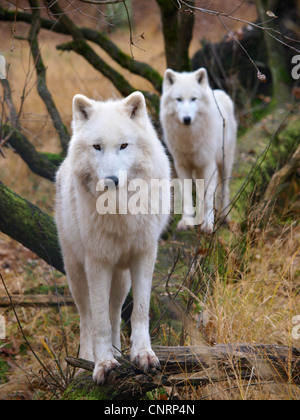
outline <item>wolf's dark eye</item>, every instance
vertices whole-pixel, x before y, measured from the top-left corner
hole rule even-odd
[[[177,98],[177,100],[176,98],[177,102],[182,102],[183,101],[182,98]]]
[[[93,148],[98,151],[101,151],[101,146],[99,145],[93,145]]]
[[[129,144],[125,143],[120,146],[120,150],[123,150],[127,148],[129,146],[127,145]]]
[[[193,102],[197,101],[197,97],[196,99],[195,97],[190,100]]]

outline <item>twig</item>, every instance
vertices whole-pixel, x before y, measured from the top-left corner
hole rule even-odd
[[[259,24],[254,23],[231,15],[237,11],[230,12],[224,13],[226,12],[215,11],[200,7],[197,7],[187,3],[183,0],[178,0],[181,4],[185,6],[191,10],[197,10],[202,13],[219,17],[224,17],[253,27],[267,32],[271,36],[270,31],[282,37],[287,40],[292,41],[299,42],[299,40],[292,40],[290,37],[286,36],[279,31],[274,29],[263,26],[263,23]],[[273,36],[277,41],[285,45],[296,52],[300,53],[300,50],[290,45],[284,43],[277,37]]]
[[[258,78],[262,78],[265,75],[262,75],[259,69],[254,61],[250,55],[247,50],[241,43],[234,34],[228,27],[219,15],[218,14],[218,19],[232,37],[235,40],[245,53],[253,66],[254,66],[257,72]]]

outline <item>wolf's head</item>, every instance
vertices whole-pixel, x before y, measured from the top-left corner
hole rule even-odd
[[[76,95],[73,100],[73,135],[70,145],[69,151],[74,172],[81,180],[83,185],[92,193],[96,193],[96,186],[99,181],[104,181],[107,185],[114,184],[121,187],[123,180],[119,178],[120,173],[127,173],[126,182],[135,179],[146,179],[147,172],[152,172],[151,163],[151,137],[154,131],[147,114],[145,99],[142,93],[136,92],[123,100],[103,102],[98,102],[81,95]]]
[[[170,69],[166,70],[164,77],[163,88],[163,94],[162,101],[164,101],[164,108],[169,115],[173,115],[182,124],[187,126],[192,125],[198,115],[205,111],[207,107],[210,89],[207,71],[203,67],[195,72],[189,73],[185,72],[181,74]]]

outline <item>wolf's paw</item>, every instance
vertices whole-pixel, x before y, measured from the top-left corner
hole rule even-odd
[[[131,361],[135,363],[145,372],[153,368],[157,368],[160,364],[160,363],[154,352],[150,349],[145,348],[136,351],[132,350],[131,353]]]
[[[101,363],[96,363],[95,366],[93,374],[93,380],[98,384],[104,384],[107,377],[110,371],[114,369],[120,365],[116,359],[112,359]]]
[[[214,225],[213,221],[206,219],[201,226],[201,231],[206,234],[211,235],[213,233],[214,229]]]
[[[194,226],[194,219],[192,218],[184,218],[178,223],[177,227],[177,231],[186,231],[192,229]]]

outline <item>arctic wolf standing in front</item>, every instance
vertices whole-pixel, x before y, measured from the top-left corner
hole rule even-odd
[[[225,92],[218,90],[214,91],[210,88],[206,69],[201,69],[192,73],[178,73],[168,69],[165,74],[163,88],[163,94],[161,102],[161,119],[166,143],[173,157],[177,174],[184,186],[184,179],[205,179],[205,192],[204,209],[205,215],[202,228],[205,232],[211,233],[214,228],[215,216],[214,205],[216,201],[216,192],[218,185],[218,174],[220,179],[221,190],[221,207],[220,212],[225,217],[230,201],[230,194],[229,185],[233,166],[237,133],[237,123],[235,118],[233,102]],[[178,229],[182,230],[186,229],[193,224],[193,213],[194,215],[192,192],[191,187],[186,187],[183,192],[184,208],[182,220],[179,222]]]
[[[126,181],[143,180],[150,184],[151,179],[170,181],[170,167],[168,159],[147,115],[145,100],[141,93],[137,92],[122,101],[97,102],[80,95],[75,96],[73,103],[73,136],[69,147],[68,154],[57,175],[57,189],[56,218],[63,255],[71,291],[80,312],[80,357],[95,362],[94,380],[99,383],[104,382],[109,371],[119,364],[115,358],[120,352],[120,330],[122,306],[132,284],[134,305],[132,315],[131,360],[137,362],[144,371],[159,364],[158,360],[151,348],[149,332],[149,309],[152,277],[157,254],[157,246],[159,238],[168,221],[169,215],[163,214],[115,214],[99,214],[96,209],[96,202],[99,198],[99,184],[104,183],[109,191],[102,190],[102,194],[120,194],[128,187],[120,177],[120,173],[127,173]],[[163,199],[171,202],[167,187]],[[128,191],[128,198],[132,197],[133,192]]]

